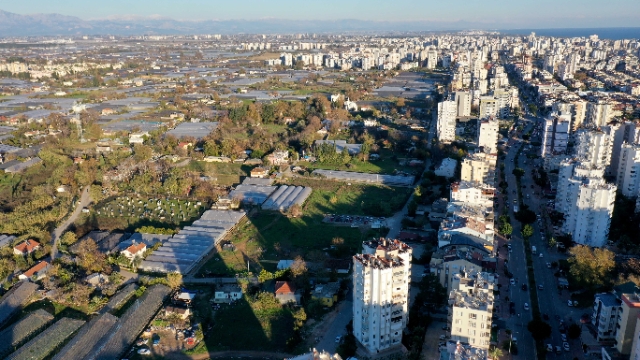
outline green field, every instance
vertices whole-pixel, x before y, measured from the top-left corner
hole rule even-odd
[[[339,170],[365,173],[386,174],[393,174],[397,172],[403,172],[411,174],[417,174],[424,169],[421,167],[411,167],[407,165],[400,165],[400,160],[394,159],[392,151],[384,150],[380,152],[381,157],[379,160],[361,161],[353,158],[349,164],[322,164],[317,162],[311,163],[302,161],[297,164],[300,166],[306,168],[311,172],[316,169]]]
[[[199,274],[210,274],[229,275],[246,270],[248,260],[251,271],[256,273],[266,266],[270,271],[272,263],[282,259],[291,259],[298,255],[305,256],[314,250],[328,249],[332,244],[332,239],[338,237],[344,239],[344,255],[348,256],[360,249],[360,244],[369,234],[369,229],[352,228],[348,226],[337,226],[321,222],[325,214],[336,214],[388,216],[402,207],[410,194],[411,189],[359,184],[349,186],[345,183],[301,178],[292,181],[288,184],[313,187],[313,191],[303,207],[303,216],[298,218],[290,218],[280,213],[267,211],[258,211],[239,224],[235,230],[226,238],[237,247],[234,251],[222,250],[200,268]],[[378,213],[384,210],[388,213]]]

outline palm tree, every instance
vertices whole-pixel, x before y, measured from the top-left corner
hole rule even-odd
[[[492,359],[497,360],[498,358],[503,356],[503,353],[501,349],[495,346],[489,350],[489,355]]]

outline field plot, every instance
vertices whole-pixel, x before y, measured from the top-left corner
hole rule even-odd
[[[201,202],[174,199],[154,198],[119,197],[106,200],[95,206],[94,210],[96,218],[100,221],[100,218],[119,218],[129,224],[137,224],[142,225],[146,223],[153,224],[158,223],[162,223],[174,226],[178,226],[182,223],[191,221],[199,217],[206,208]]]
[[[81,320],[66,318],[62,318],[36,337],[20,348],[9,356],[8,359],[15,360],[37,360],[44,359],[86,322]]]

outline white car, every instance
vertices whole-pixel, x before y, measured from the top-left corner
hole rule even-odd
[[[516,284],[515,279],[511,278],[510,280],[510,284],[513,285],[515,285]]]
[[[563,342],[566,342],[567,341],[567,337],[566,334],[562,333],[561,336]]]
[[[569,301],[568,299],[567,304],[569,307],[573,307],[573,303],[570,299]]]
[[[570,347],[568,342],[563,342],[563,346],[564,350],[568,352],[569,350],[570,352]]]
[[[150,349],[146,348],[140,348],[137,352],[138,354],[143,355],[149,355],[151,353]]]
[[[335,342],[338,343],[341,341],[341,336],[337,336],[335,339]]]
[[[524,310],[529,310],[529,305],[528,303],[524,303],[523,306]]]
[[[553,352],[553,348],[551,344],[546,344],[546,348],[547,352]]]
[[[543,258],[544,257],[542,253],[540,253],[539,256],[541,258]]]

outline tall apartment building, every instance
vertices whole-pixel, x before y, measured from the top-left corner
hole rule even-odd
[[[492,154],[497,154],[497,147],[499,127],[499,122],[491,118],[490,119],[478,120],[477,133],[477,139],[478,147],[484,148],[484,152]]]
[[[568,141],[570,121],[566,116],[559,116],[555,115],[545,119],[543,124],[542,137],[541,156],[544,157],[548,155],[558,154],[562,154],[566,153]]]
[[[463,159],[461,171],[461,180],[475,183],[486,184],[491,186],[495,186],[495,172],[497,156],[495,154],[479,153],[470,154]]]
[[[634,122],[628,121],[624,122],[613,122],[609,125],[612,129],[613,143],[612,153],[610,166],[611,172],[609,175],[615,176],[617,182],[618,171],[621,153],[623,144],[627,143],[632,144],[640,142],[639,133],[638,128]]]
[[[511,103],[512,97],[510,89],[497,89],[492,93],[496,101],[496,113],[498,118],[505,119],[509,116],[511,108]]]
[[[481,184],[464,181],[451,183],[450,196],[450,202],[461,202],[474,205],[479,205],[485,207],[493,207],[493,199],[495,195],[495,188],[485,184]]]
[[[425,66],[429,69],[435,69],[437,65],[438,57],[438,55],[437,50],[433,49],[429,49],[427,52],[427,66]]]
[[[447,100],[442,102],[438,103],[437,126],[437,133],[439,142],[448,143],[455,141],[455,132],[456,124],[457,110],[456,101]]]
[[[613,138],[611,132],[611,128],[607,126],[604,126],[599,129],[582,129],[577,132],[575,136],[576,141],[576,145],[574,149],[576,156],[580,158],[583,162],[587,162],[593,165],[608,167],[610,165],[613,146]]]
[[[621,147],[620,156],[616,176],[616,183],[622,194],[627,197],[636,197],[640,192],[640,145],[635,144],[633,145],[624,143]]]
[[[479,118],[484,119],[482,118],[494,117],[498,116],[498,103],[496,99],[492,96],[482,96],[480,99],[480,103]]]
[[[586,106],[587,102],[583,100],[578,100],[573,102],[572,103],[573,107],[572,112],[572,123],[571,125],[572,131],[576,131],[584,122],[586,118]]]
[[[282,65],[285,66],[292,66],[293,64],[293,57],[291,53],[282,53],[281,56]]]
[[[574,176],[567,180],[567,203],[565,215],[565,221],[562,227],[563,232],[572,235],[574,241],[579,244],[595,247],[601,247],[605,245],[608,239],[609,230],[613,211],[617,186],[607,183],[601,178],[578,177]]]
[[[613,104],[601,101],[595,102],[597,103],[591,102],[587,103],[586,110],[585,122],[591,125],[596,126],[600,126],[608,124],[613,118],[614,115]]]
[[[452,286],[453,290],[449,293],[449,306],[448,319],[450,323],[451,335],[451,340],[469,344],[482,349],[488,349],[490,345],[491,328],[492,322],[491,318],[494,305],[494,287],[493,283],[489,281],[487,274],[478,273],[474,278],[462,278],[459,274],[455,275],[459,280],[454,278]]]
[[[558,181],[556,191],[556,195],[555,210],[566,213],[574,206],[573,199],[569,193],[571,183],[570,179],[595,178],[599,179],[603,178],[606,169],[602,166],[593,165],[587,162],[582,162],[578,159],[567,158],[561,161],[558,166]]]
[[[632,293],[626,293],[621,295],[621,309],[618,322],[618,329],[616,335],[616,348],[619,353],[623,355],[630,355],[632,349],[636,327],[640,313],[640,296],[636,288],[636,292]]]
[[[621,301],[614,293],[600,293],[595,295],[593,311],[591,322],[594,326],[596,330],[596,340],[600,342],[613,342],[615,339],[618,321],[618,317],[621,312]]]
[[[457,106],[457,117],[467,117],[471,115],[471,94],[468,92],[457,91],[459,92],[455,92],[455,98]]]
[[[375,353],[401,344],[402,334],[408,322],[408,310],[412,248],[398,240],[379,239],[363,242],[363,253],[353,256],[354,264],[353,278],[354,288],[353,317],[353,330],[356,338],[370,353]]]

